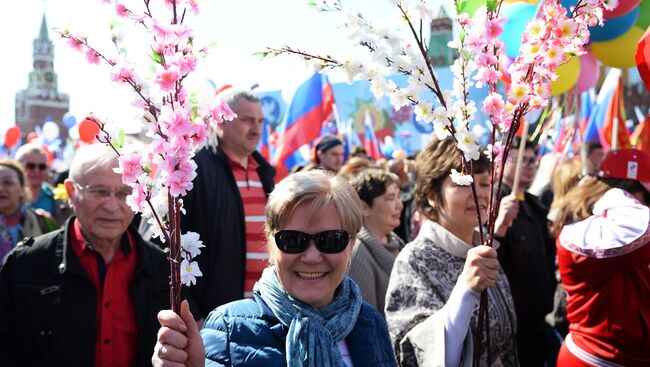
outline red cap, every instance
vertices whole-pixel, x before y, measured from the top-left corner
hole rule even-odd
[[[640,182],[650,193],[650,155],[636,149],[620,149],[609,151],[603,160],[597,176],[604,178],[631,179]]]

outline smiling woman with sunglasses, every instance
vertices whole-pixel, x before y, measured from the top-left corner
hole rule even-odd
[[[180,363],[186,366],[324,366],[396,366],[385,321],[379,313],[361,299],[361,293],[356,285],[346,274],[350,264],[355,236],[362,224],[361,202],[352,186],[345,179],[317,170],[291,175],[278,184],[269,198],[266,210],[266,232],[270,264],[254,288],[254,298],[230,303],[216,309],[208,317],[200,333],[185,301],[181,306],[181,317],[170,311],[161,311],[158,318],[162,325],[152,360],[153,366],[176,366]]]
[[[48,174],[49,167],[47,163],[48,156],[45,150],[39,144],[29,143],[21,146],[16,152],[15,159],[24,167],[27,185],[31,195],[31,201],[28,203],[31,208],[37,209],[42,209],[50,214],[56,220],[59,225],[63,224],[72,213],[70,209],[64,201],[55,199],[54,189],[48,182]]]

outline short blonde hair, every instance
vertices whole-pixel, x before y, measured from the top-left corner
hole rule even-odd
[[[265,232],[268,242],[271,243],[273,237],[291,218],[296,208],[303,204],[310,205],[309,217],[305,218],[308,224],[317,223],[321,218],[322,212],[332,207],[337,211],[343,229],[347,231],[353,240],[363,224],[361,201],[351,184],[343,178],[322,170],[313,170],[293,174],[285,178],[278,184],[270,195],[265,211],[266,219]]]
[[[18,148],[14,157],[14,159],[22,164],[24,156],[33,153],[37,153],[43,157],[47,160],[48,154],[41,145],[34,143],[27,143]]]

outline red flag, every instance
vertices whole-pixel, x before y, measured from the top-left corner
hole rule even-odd
[[[616,121],[618,125],[617,130],[617,148],[630,148],[630,138],[622,112],[623,87],[621,79],[619,78],[618,83],[606,111],[604,124],[602,129],[599,131],[601,143],[606,150],[611,148],[614,123]]]
[[[630,137],[630,140],[636,149],[643,151],[650,154],[650,114],[646,116],[645,120],[638,125]]]

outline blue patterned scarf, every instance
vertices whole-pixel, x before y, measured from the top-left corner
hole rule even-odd
[[[283,288],[278,278],[274,267],[269,267],[264,270],[261,278],[254,287],[254,293],[260,297],[269,307],[281,323],[289,328],[286,340],[286,355],[288,367],[317,366],[327,366],[344,367],[345,365],[338,348],[337,343],[345,338],[355,326],[362,302],[362,297],[358,286],[346,275],[338,288],[332,303],[323,309],[319,310],[289,295]]]

